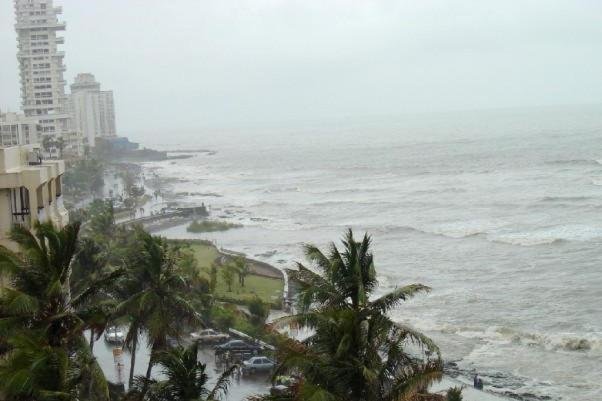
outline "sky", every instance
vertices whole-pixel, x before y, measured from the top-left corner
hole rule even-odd
[[[63,20],[67,22],[64,47],[68,83],[78,72],[92,72],[103,87],[114,91],[118,132],[123,135],[138,132],[267,123],[279,123],[456,110],[602,103],[602,0],[180,0],[54,0],[63,7]],[[16,110],[20,106],[12,0],[1,0],[0,5],[0,109]]]

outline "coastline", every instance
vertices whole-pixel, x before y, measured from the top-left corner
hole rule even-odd
[[[469,378],[463,376],[467,381],[462,381],[456,374],[450,373],[446,373],[441,382],[433,386],[433,391],[443,391],[450,387],[460,386],[464,388],[463,394],[465,401],[508,401],[514,399],[508,396],[488,390],[477,390],[468,385]],[[166,230],[177,228],[186,224],[190,220],[171,220],[167,219],[158,219],[159,223],[148,227],[149,230],[164,236],[170,240],[179,241],[208,241],[199,238],[198,233],[196,236],[188,233],[182,235],[172,236]],[[217,247],[222,256],[243,255],[248,259],[265,266],[270,272],[281,277],[284,283],[283,298],[285,301],[289,296],[289,290],[286,272],[286,267],[277,267],[268,262],[255,259],[248,258],[242,249],[237,249],[231,243],[227,248]],[[152,168],[154,182],[161,182],[164,193],[164,197],[176,203],[187,203],[186,195],[169,190],[164,187],[165,183],[169,182],[168,177],[161,177],[156,168]],[[256,222],[261,222],[260,218],[252,218]],[[267,251],[265,256],[275,256]],[[278,312],[281,310],[272,308],[272,311]],[[254,255],[261,258],[262,253]],[[211,216],[211,212],[209,218],[222,216]],[[211,205],[207,208],[211,211]]]

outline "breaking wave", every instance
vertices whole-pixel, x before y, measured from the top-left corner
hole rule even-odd
[[[589,351],[602,351],[602,339],[600,336],[601,333],[592,333],[582,336],[572,333],[547,334],[522,332],[514,330],[510,328],[502,327],[494,329],[501,337],[509,340],[515,344],[531,347],[540,347],[550,351],[584,352]]]
[[[602,160],[590,159],[569,159],[567,160],[558,160],[546,162],[546,164],[559,165],[583,165],[587,166],[598,165],[602,165]]]
[[[587,196],[546,196],[542,198],[541,198],[540,202],[558,202],[556,201],[563,202],[576,202],[588,200],[592,199],[591,197]]]
[[[522,232],[515,232],[491,235],[487,238],[493,242],[497,242],[523,246],[531,246],[556,243],[564,241],[573,241],[586,242],[602,238],[602,228],[584,225],[561,225],[532,231]]]
[[[501,341],[511,344],[528,347],[536,347],[553,352],[557,351],[572,352],[602,352],[602,332],[579,333],[557,333],[551,334],[547,333],[525,332],[504,326],[494,326],[486,328],[474,325],[457,326],[449,324],[437,325],[432,322],[420,321],[417,325],[419,329],[427,331],[437,331],[448,334],[453,334],[467,338],[498,342]]]

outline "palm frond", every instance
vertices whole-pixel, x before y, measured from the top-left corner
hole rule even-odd
[[[207,398],[208,401],[219,400],[221,396],[227,394],[228,388],[231,383],[231,379],[233,375],[238,369],[238,365],[234,365],[230,367],[219,376],[214,387],[209,394]]]
[[[419,293],[423,292],[427,293],[431,291],[431,288],[420,284],[411,284],[398,288],[391,292],[375,300],[370,302],[370,307],[384,313],[388,312],[393,307],[401,302],[405,301]]]

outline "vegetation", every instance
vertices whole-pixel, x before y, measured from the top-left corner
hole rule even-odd
[[[463,399],[462,392],[462,388],[460,387],[455,387],[448,389],[448,390],[446,394],[446,400],[449,401],[462,401]]]
[[[195,219],[187,228],[188,232],[196,233],[200,233],[222,231],[226,231],[233,228],[239,228],[243,225],[226,222],[211,220],[203,220],[199,221]]]
[[[223,263],[219,250],[209,242],[198,240],[190,240],[186,241],[172,241],[182,248],[188,248],[197,261],[198,274],[214,285],[213,292],[216,299],[223,301],[241,304],[247,304],[256,297],[276,308],[280,308],[282,304],[283,280],[276,278],[253,274],[253,262],[241,257],[235,257]],[[230,289],[221,272],[227,265],[232,271],[232,284]],[[244,277],[244,287],[240,278],[241,264]],[[234,279],[238,276],[238,280]]]
[[[420,284],[407,285],[378,298],[371,297],[378,283],[372,255],[370,251],[371,239],[367,235],[360,241],[355,240],[350,229],[344,238],[342,251],[333,243],[327,256],[312,244],[305,247],[305,255],[317,272],[299,264],[299,270],[291,274],[300,286],[299,314],[279,319],[275,324],[309,329],[313,334],[303,341],[288,339],[279,346],[279,372],[293,372],[302,374],[303,380],[295,391],[294,398],[305,400],[313,399],[357,401],[379,401],[411,399],[426,391],[431,382],[440,379],[442,372],[442,365],[438,349],[430,339],[408,327],[393,322],[387,315],[392,307],[421,292],[427,292],[429,288]],[[411,354],[408,349],[413,343],[417,355]]]
[[[250,318],[251,323],[257,326],[264,326],[269,315],[270,309],[269,304],[262,301],[259,297],[255,297],[254,299],[249,302],[248,306]]]
[[[164,238],[153,236],[140,229],[135,232],[136,239],[134,251],[129,253],[126,263],[128,267],[127,274],[122,284],[123,292],[131,295],[116,307],[116,315],[126,315],[134,323],[127,336],[133,345],[137,342],[136,337],[141,329],[145,331],[151,350],[151,355],[145,379],[150,379],[156,354],[166,348],[168,338],[179,340],[183,334],[182,330],[183,324],[188,326],[199,324],[201,320],[191,303],[187,300],[188,290],[185,279],[177,264],[177,255]]]
[[[198,361],[197,357],[199,349],[197,341],[186,348],[179,346],[157,353],[156,362],[161,368],[161,373],[167,379],[159,380],[143,378],[138,378],[133,385],[133,389],[130,393],[131,398],[140,399],[140,394],[145,399],[156,401],[212,401],[218,399],[219,394],[226,394],[230,379],[237,367],[233,366],[220,375],[212,389],[208,390],[208,376],[205,372],[207,366]]]
[[[244,257],[238,256],[231,262],[231,266],[238,276],[238,281],[240,286],[244,288],[245,286],[245,281],[246,277],[250,274],[250,269],[249,265]]]
[[[83,289],[75,295],[72,294],[71,269],[78,247],[79,223],[73,223],[58,231],[50,223],[38,224],[34,227],[36,234],[18,226],[11,231],[10,238],[20,246],[20,254],[13,253],[4,248],[0,250],[0,263],[1,273],[8,276],[11,285],[3,287],[0,296],[0,336],[3,340],[3,353],[0,365],[0,391],[7,400],[67,399],[80,398],[103,400],[108,398],[107,384],[83,337],[84,330],[95,325],[93,312],[86,301],[95,294],[114,283],[122,272],[118,271],[75,286]]]
[[[117,228],[112,222],[110,205],[98,203],[89,210],[90,216],[83,238],[79,238],[80,224],[75,222],[58,231],[50,224],[37,224],[32,232],[16,226],[10,236],[20,247],[19,254],[0,247],[0,271],[9,285],[4,284],[0,291],[0,393],[6,401],[39,400],[108,400],[108,385],[92,353],[94,341],[100,337],[109,323],[116,322],[128,323],[127,347],[135,351],[142,332],[150,341],[151,357],[145,380],[150,383],[152,367],[163,353],[169,351],[168,338],[177,340],[200,324],[201,316],[192,305],[194,299],[201,306],[210,296],[208,283],[186,276],[190,268],[190,258],[162,238],[152,236],[140,229]],[[199,309],[208,317],[210,305]],[[84,330],[90,330],[90,341],[84,338]],[[107,220],[107,224],[92,224],[96,220]],[[135,366],[134,351],[130,365]],[[129,376],[134,380],[133,369]]]
[[[228,292],[232,292],[232,285],[234,281],[234,275],[235,273],[231,265],[227,265],[223,266],[221,270],[221,275],[225,284],[226,284]]]
[[[351,231],[347,232],[340,251],[333,243],[326,254],[313,245],[304,246],[310,267],[300,265],[289,276],[299,289],[298,314],[279,319],[267,328],[265,323],[275,296],[281,294],[283,281],[254,274],[254,262],[245,258],[222,254],[210,243],[173,241],[146,233],[143,228],[116,227],[112,202],[96,201],[83,213],[87,223],[81,234],[79,222],[57,229],[50,224],[37,224],[32,231],[19,227],[12,229],[11,239],[20,246],[19,254],[0,247],[0,273],[6,280],[0,290],[0,394],[5,401],[109,401],[108,384],[92,353],[94,343],[110,324],[128,325],[125,346],[131,353],[129,380],[130,388],[123,401],[214,401],[226,392],[234,367],[228,368],[210,390],[205,365],[197,360],[198,345],[181,346],[182,337],[202,326],[212,326],[224,330],[234,328],[277,345],[279,363],[276,374],[296,374],[302,378],[289,395],[277,399],[349,401],[392,401],[428,399],[427,387],[443,374],[439,349],[424,335],[389,319],[390,309],[429,288],[420,284],[410,284],[378,298],[373,296],[377,283],[370,237],[357,241]],[[150,359],[144,376],[134,377],[135,358],[142,334],[149,341]],[[311,335],[302,341],[287,337],[275,330],[284,326],[307,329]],[[461,389],[449,389],[447,400],[462,400]],[[249,312],[240,311],[232,302],[246,302]],[[161,371],[160,379],[152,375],[154,365]]]
[[[103,163],[96,159],[82,159],[71,164],[64,174],[64,188],[65,192],[77,195],[87,195],[85,194],[99,195],[104,186],[104,179],[105,167]]]

